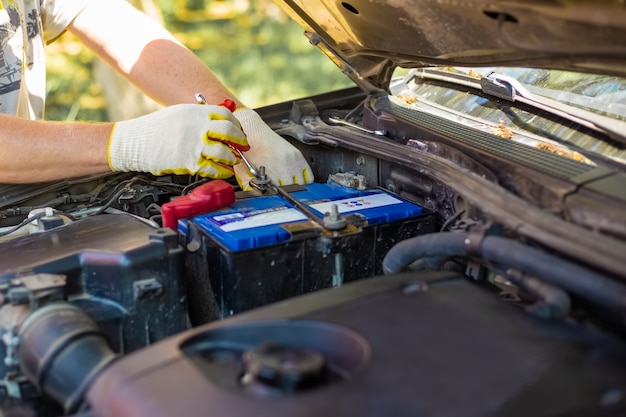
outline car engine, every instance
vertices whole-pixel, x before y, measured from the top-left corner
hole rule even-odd
[[[626,214],[622,191],[625,174],[501,139],[492,133],[462,128],[444,119],[397,103],[386,94],[366,94],[356,88],[259,109],[266,122],[301,150],[314,171],[316,183],[302,186],[261,186],[252,191],[240,191],[235,182],[188,177],[117,173],[28,186],[3,185],[0,191],[0,335],[0,396],[5,414],[125,416],[205,415],[210,408],[221,415],[330,415],[617,416],[626,412],[626,345],[623,341],[626,306]]]

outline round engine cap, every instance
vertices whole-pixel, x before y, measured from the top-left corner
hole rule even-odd
[[[270,343],[265,343],[243,353],[242,357],[245,367],[245,373],[241,381],[247,385],[259,383],[273,387],[287,392],[291,392],[314,387],[322,383],[324,379],[326,370],[326,360],[321,353],[311,349]]]

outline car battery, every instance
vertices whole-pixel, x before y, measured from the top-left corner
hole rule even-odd
[[[190,302],[189,313],[193,324],[203,323],[306,293],[377,275],[382,273],[382,260],[389,249],[400,240],[434,231],[434,215],[421,207],[380,189],[360,190],[331,183],[323,184],[313,183],[289,194],[304,205],[318,218],[314,222],[302,211],[278,194],[238,199],[231,206],[188,220],[180,221],[178,226],[188,249],[186,263]],[[328,230],[321,225],[323,217],[333,210],[333,205],[348,225],[341,230]]]

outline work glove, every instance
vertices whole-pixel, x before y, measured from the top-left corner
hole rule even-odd
[[[192,104],[182,104],[169,107],[141,117],[116,123],[113,128],[109,142],[108,155],[110,168],[114,171],[132,171],[149,172],[155,175],[174,174],[194,174],[214,178],[230,178],[234,172],[232,166],[241,161],[228,145],[244,150],[249,149],[248,143],[239,123],[230,110],[222,106],[212,106]]]
[[[264,166],[266,174],[275,185],[304,184],[313,182],[314,177],[310,167],[299,150],[277,134],[268,126],[254,110],[248,109],[235,110],[234,115],[239,121],[247,137],[251,148],[245,154],[255,168]],[[253,176],[242,162],[234,167],[237,181],[243,190],[251,190],[249,183]]]

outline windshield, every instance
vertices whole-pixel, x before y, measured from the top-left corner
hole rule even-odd
[[[489,132],[504,139],[514,140],[589,164],[608,159],[626,164],[626,150],[622,144],[570,120],[565,120],[545,111],[539,111],[529,106],[490,96],[475,88],[468,88],[472,83],[476,86],[481,79],[493,73],[513,78],[534,95],[589,112],[589,116],[622,122],[626,122],[626,78],[552,70],[521,68],[471,68],[447,67],[428,70],[410,70],[402,79],[391,86],[392,98],[400,103],[456,120],[473,128]],[[439,79],[432,74],[444,74]],[[473,80],[468,83],[463,80]]]

